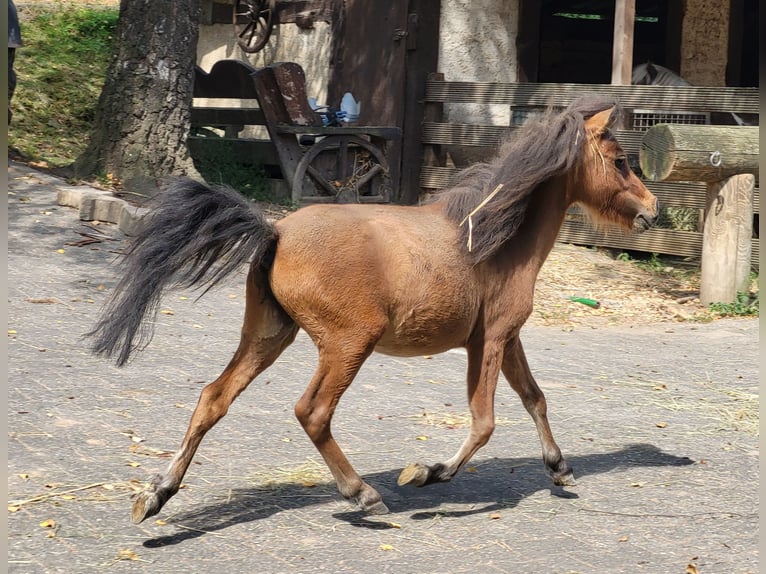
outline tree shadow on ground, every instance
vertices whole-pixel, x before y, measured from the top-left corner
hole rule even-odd
[[[495,458],[474,463],[480,472],[470,473],[460,472],[453,482],[433,485],[421,489],[395,486],[400,468],[363,476],[364,480],[379,491],[392,513],[412,512],[411,520],[424,520],[439,516],[455,518],[516,507],[521,500],[542,490],[550,490],[553,496],[577,498],[576,493],[554,486],[544,472],[541,460],[530,458]],[[275,487],[259,487],[234,490],[225,499],[211,503],[194,511],[175,515],[167,524],[181,524],[184,530],[172,535],[153,538],[144,542],[145,547],[153,548],[176,544],[225,528],[266,518],[284,510],[304,508],[323,503],[340,497],[333,483],[323,483],[309,489],[298,483],[289,483]],[[585,477],[635,467],[685,466],[694,463],[691,459],[668,454],[649,444],[633,444],[614,452],[590,454],[568,458],[579,481]],[[360,510],[333,514],[333,516],[354,526],[372,529],[386,529],[394,526],[375,517],[369,518]],[[472,505],[470,510],[445,511],[433,509],[443,503]]]

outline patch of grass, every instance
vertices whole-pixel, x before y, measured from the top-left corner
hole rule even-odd
[[[244,196],[256,201],[270,202],[274,200],[273,193],[268,181],[268,175],[262,166],[244,161],[228,147],[229,142],[210,138],[209,145],[204,147],[200,146],[193,156],[195,166],[206,181],[212,184],[225,184],[241,192]]]
[[[759,316],[759,291],[754,293],[738,292],[734,303],[712,303],[709,307],[711,312],[721,317],[755,317]]]
[[[9,144],[26,160],[33,161],[45,166],[58,167],[71,164],[85,148],[111,53],[111,48],[119,13],[117,8],[102,8],[65,5],[46,5],[38,7],[28,5],[19,8],[24,46],[16,50],[15,68],[18,78],[17,87],[12,103],[13,119],[9,131]]]

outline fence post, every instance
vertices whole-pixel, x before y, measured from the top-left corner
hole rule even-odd
[[[751,241],[753,229],[753,194],[755,183],[755,176],[751,174],[738,174],[718,182],[708,183],[702,248],[701,267],[700,301],[704,305],[716,302],[731,303],[736,301],[737,292],[747,292],[751,264]]]

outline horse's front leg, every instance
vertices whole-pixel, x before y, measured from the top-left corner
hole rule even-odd
[[[419,463],[411,463],[401,473],[398,479],[398,485],[412,484],[419,487],[438,482],[446,482],[452,479],[455,475],[481,447],[487,443],[495,428],[494,399],[502,358],[502,344],[489,344],[469,345],[467,349],[468,353],[467,379],[469,408],[472,416],[470,432],[456,454],[446,462],[429,466]]]
[[[529,368],[520,339],[516,337],[508,342],[505,350],[502,368],[503,373],[513,389],[518,393],[525,408],[532,418],[536,426],[542,447],[543,460],[548,474],[556,485],[571,486],[575,484],[572,468],[562,455],[560,450],[553,437],[547,417],[547,404],[543,393],[537,384]]]

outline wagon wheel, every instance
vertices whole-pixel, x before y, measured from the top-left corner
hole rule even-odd
[[[370,201],[388,201],[390,196],[389,166],[383,152],[377,147],[361,137],[350,135],[336,135],[326,137],[315,144],[307,151],[298,164],[294,176],[292,195],[293,201],[297,203],[303,198],[321,197],[320,201],[357,202],[364,198]]]
[[[237,42],[243,51],[250,53],[254,53],[262,49],[267,43],[273,27],[273,17],[275,9],[276,0],[235,0],[233,8],[233,23]]]

